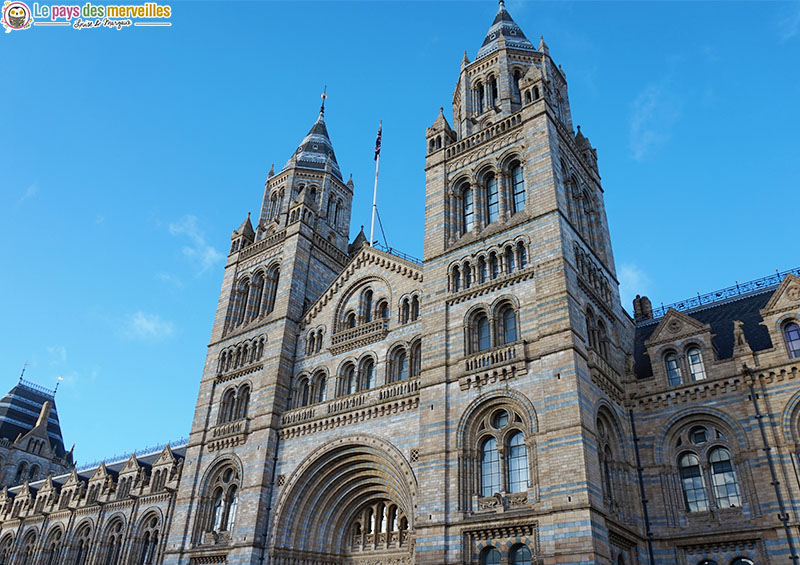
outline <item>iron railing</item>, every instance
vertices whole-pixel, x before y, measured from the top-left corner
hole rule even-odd
[[[166,443],[144,448],[131,452],[118,455],[78,466],[76,469],[79,472],[87,470],[99,466],[103,460],[107,464],[115,463],[125,461],[133,455],[137,457],[144,455],[156,453],[161,451],[168,445],[172,448],[182,447],[188,444],[188,437],[183,437],[177,440],[170,441]]]
[[[765,289],[779,284],[787,274],[792,274],[800,277],[800,268],[795,268],[782,272],[777,272],[772,275],[743,283],[738,283],[734,286],[729,287],[713,292],[702,295],[698,294],[697,296],[670,304],[661,306],[653,309],[653,319],[663,317],[670,308],[681,311],[687,310],[727,299],[733,297]]]
[[[421,266],[423,265],[423,262],[417,258],[394,249],[392,247],[388,247],[379,243],[375,243],[374,247],[380,250],[405,260]]]

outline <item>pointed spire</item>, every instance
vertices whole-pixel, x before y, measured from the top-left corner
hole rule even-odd
[[[294,166],[312,169],[325,170],[330,159],[331,172],[341,181],[342,177],[327,130],[324,118],[324,102],[327,95],[323,93],[323,100],[318,118],[306,136],[301,142],[297,149],[287,162],[282,171]]]
[[[326,90],[327,92],[327,85],[325,85],[324,88],[321,98],[322,99],[320,111],[320,116],[324,116],[325,102],[325,101],[327,97]]]
[[[467,52],[465,49],[463,58],[461,64],[461,66],[462,68],[466,66],[470,63],[470,61],[467,54]]]
[[[348,187],[352,189],[354,186],[353,177],[352,172],[349,177],[349,179],[346,184]]]
[[[538,50],[539,51],[545,54],[549,55],[549,48],[547,44],[546,44],[542,35],[541,37],[540,35],[540,42]]]
[[[274,166],[274,162],[271,166],[271,167],[268,174],[268,179],[273,177],[275,175]]]
[[[500,0],[497,13],[493,22],[486,35],[483,43],[476,56],[476,60],[486,56],[502,48],[508,48],[526,51],[536,51],[533,45],[527,38],[506,9],[504,2]]]

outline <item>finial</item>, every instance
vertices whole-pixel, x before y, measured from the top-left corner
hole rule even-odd
[[[20,382],[21,382],[24,376],[25,371],[29,363],[26,361],[23,366],[23,368],[20,377]]]
[[[443,106],[440,106],[440,114],[443,114]]]
[[[325,101],[327,97],[326,90],[327,92],[327,85],[325,85],[324,88],[323,92],[321,96],[322,101],[320,110],[320,114],[324,116],[324,111]]]
[[[57,382],[54,389],[54,396],[57,391],[60,384],[64,379],[63,380],[63,376],[60,376],[57,378]]]
[[[252,212],[248,211],[248,215],[247,217],[249,221],[251,214],[251,213]]]
[[[274,168],[274,162],[271,166],[270,170],[268,174],[268,179],[275,175]]]
[[[499,0],[499,9],[503,10],[504,8],[505,10],[505,4],[504,0]]]

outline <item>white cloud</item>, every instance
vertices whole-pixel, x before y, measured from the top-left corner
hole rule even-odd
[[[223,258],[223,254],[207,243],[204,235],[198,225],[197,217],[190,215],[186,215],[176,222],[169,224],[168,228],[171,235],[176,236],[184,236],[189,238],[191,245],[187,245],[182,248],[182,253],[189,259],[197,264],[199,268],[199,274],[203,273],[213,266]]]
[[[50,362],[51,365],[54,365],[66,362],[67,358],[67,350],[65,346],[61,345],[56,345],[52,346],[49,346],[46,348],[48,353],[51,355],[52,359]]]
[[[679,104],[676,93],[670,89],[671,80],[667,79],[647,85],[632,103],[632,114],[630,126],[630,144],[633,158],[638,161],[642,160],[650,153],[668,140],[670,136],[670,131],[680,114]]]
[[[164,272],[155,274],[156,279],[163,282],[176,288],[182,288],[184,285],[182,280],[177,276],[170,273],[162,273]]]
[[[158,340],[165,339],[171,336],[174,332],[174,327],[173,323],[163,319],[156,314],[150,314],[142,311],[138,311],[131,315],[128,319],[123,330],[123,335],[129,339]]]
[[[18,203],[20,204],[29,199],[37,195],[39,191],[38,183],[34,183],[27,187],[27,188],[24,192],[19,199]]]
[[[636,295],[647,295],[650,291],[652,280],[641,268],[634,264],[621,264],[618,271],[618,276],[620,283],[620,298],[623,306],[631,313],[633,309],[632,302]]]
[[[797,36],[800,32],[800,2],[794,2],[792,6],[792,11],[787,17],[779,22],[779,28],[781,41],[785,42]]]

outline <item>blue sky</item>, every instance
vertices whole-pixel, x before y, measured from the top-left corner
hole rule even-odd
[[[188,435],[231,233],[250,211],[257,214],[269,165],[281,168],[315,120],[323,86],[328,85],[327,124],[343,174],[353,173],[356,189],[351,234],[369,222],[374,165],[372,153],[378,120],[384,123],[379,202],[389,245],[421,257],[424,204],[424,132],[443,105],[447,114],[464,49],[473,58],[496,12],[496,2],[176,2],[170,29],[81,30],[39,27],[0,36],[0,50],[7,65],[3,83],[4,118],[0,127],[0,253],[3,324],[0,328],[0,387],[11,388],[27,360],[27,377],[48,387],[64,376],[57,402],[67,447],[74,442],[81,463]],[[509,2],[506,7],[534,44],[543,33],[554,58],[566,71],[574,120],[598,150],[615,257],[626,309],[633,294],[647,294],[658,305],[800,265],[796,250],[800,168],[797,137],[800,124],[800,2]]]

